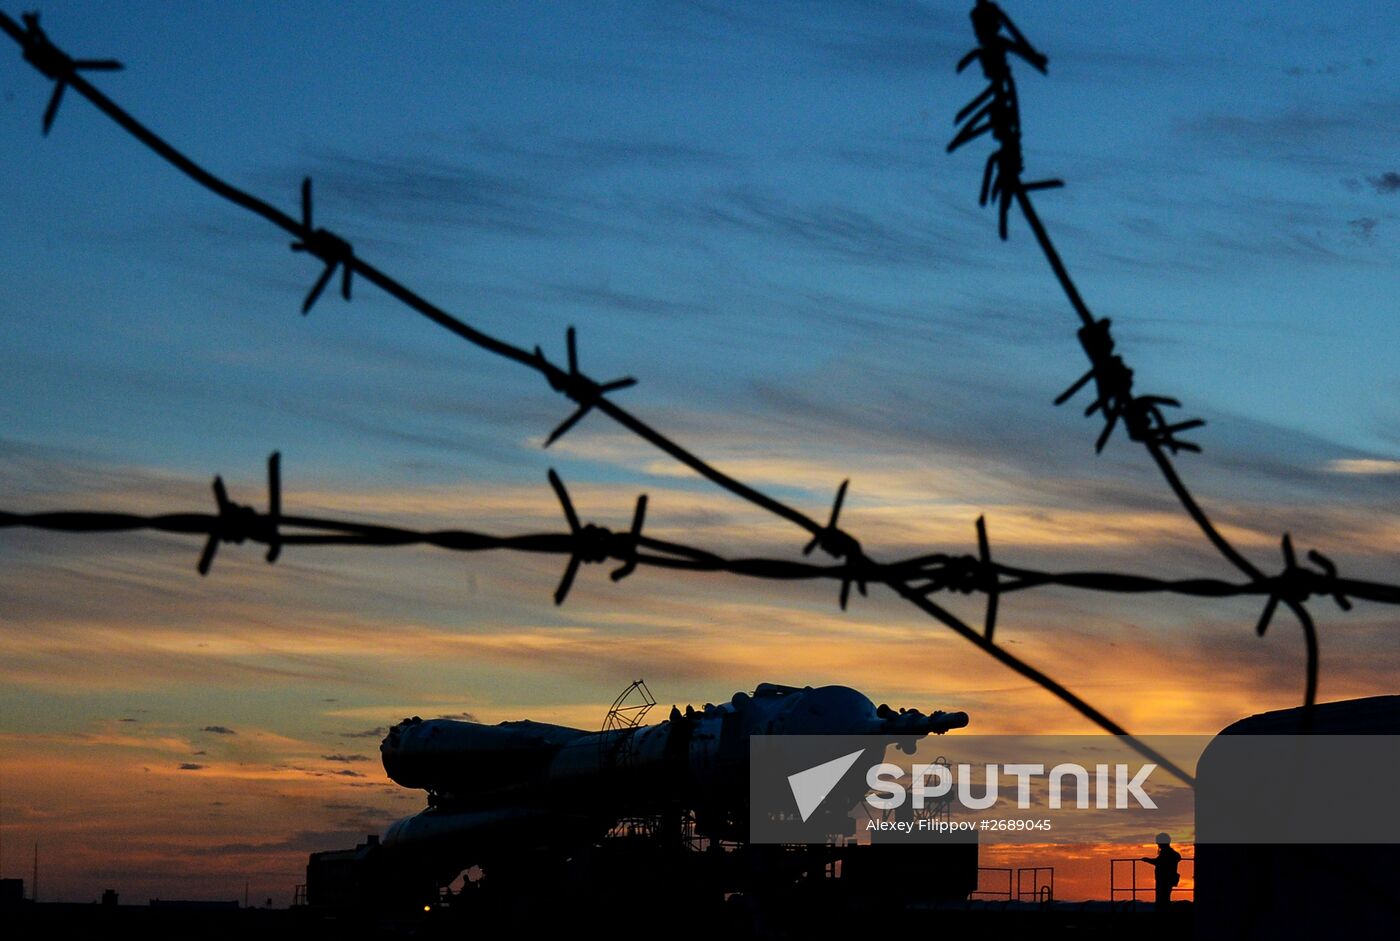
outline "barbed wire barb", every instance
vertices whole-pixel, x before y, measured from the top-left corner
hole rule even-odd
[[[632,574],[638,566],[637,551],[644,525],[648,501],[647,494],[642,494],[637,497],[632,523],[627,537],[621,540],[624,556],[622,565],[609,574],[610,579],[616,583]]]
[[[984,637],[989,642],[993,641],[1001,589],[1000,576],[992,561],[985,520],[985,516],[979,516],[976,522],[981,577],[978,586],[987,596],[984,624]]]
[[[1021,177],[1024,167],[1018,97],[1008,57],[1015,54],[1044,74],[1048,64],[1046,57],[1034,49],[1000,7],[988,0],[978,0],[970,14],[978,45],[958,62],[956,71],[960,74],[974,61],[980,62],[988,86],[955,114],[954,124],[961,126],[946,148],[951,153],[989,132],[1000,146],[986,159],[979,194],[979,206],[994,200],[998,208],[998,229],[1001,240],[1007,240],[1009,214],[1013,199],[1021,192],[1062,187],[1064,181],[1052,179],[1023,184]]]
[[[123,65],[115,59],[74,59],[53,45],[39,24],[40,15],[36,12],[27,12],[20,15],[25,28],[19,40],[23,50],[23,57],[44,75],[54,81],[54,88],[42,117],[42,132],[46,137],[50,132],[66,90],[78,71],[117,71],[123,69]]]
[[[569,431],[603,400],[606,394],[636,385],[637,380],[631,376],[599,384],[579,371],[575,328],[571,325],[566,331],[567,372],[561,371],[546,359],[540,347],[535,346],[535,357],[552,388],[563,393],[578,405],[577,409],[550,433],[543,445],[547,448]]]
[[[268,514],[259,514],[253,507],[239,504],[229,499],[222,476],[216,475],[212,485],[216,506],[215,524],[210,527],[207,540],[197,563],[197,571],[202,576],[208,576],[220,543],[241,544],[249,538],[268,545],[266,560],[269,564],[275,563],[280,554],[282,543],[280,532],[281,508],[280,453],[274,452],[268,460]]]
[[[1300,606],[1315,596],[1330,596],[1342,611],[1351,611],[1352,605],[1341,586],[1336,565],[1327,557],[1315,550],[1309,550],[1307,557],[1317,567],[1316,571],[1299,565],[1290,534],[1285,532],[1281,541],[1281,550],[1284,561],[1284,569],[1271,580],[1272,587],[1256,627],[1257,636],[1264,636],[1280,601]]]
[[[354,269],[354,251],[349,243],[328,230],[315,228],[313,224],[312,180],[308,177],[303,180],[301,188],[302,228],[301,241],[292,243],[290,247],[293,252],[305,252],[322,261],[325,266],[322,273],[309,291],[304,301],[301,312],[307,315],[338,268],[341,272],[341,293],[344,300],[351,301],[351,285]]]
[[[1095,444],[1096,453],[1101,453],[1121,418],[1132,441],[1155,443],[1177,453],[1184,450],[1200,453],[1200,446],[1175,437],[1180,433],[1205,426],[1204,420],[1194,419],[1169,424],[1161,410],[1167,407],[1180,408],[1180,402],[1175,398],[1153,395],[1138,396],[1133,392],[1134,372],[1115,351],[1116,345],[1111,333],[1111,318],[1092,319],[1078,330],[1078,338],[1091,364],[1090,369],[1053,400],[1056,407],[1065,404],[1092,380],[1096,386],[1096,397],[1083,411],[1086,418],[1101,412],[1105,424]]]
[[[867,596],[867,583],[865,574],[869,568],[869,561],[865,556],[857,540],[838,526],[839,518],[850,481],[846,478],[838,487],[827,525],[816,533],[803,549],[803,556],[810,555],[819,545],[829,556],[844,560],[849,574],[841,582],[839,601],[841,611],[847,609],[851,585],[855,583],[862,597]]]
[[[600,563],[612,558],[620,559],[624,564],[610,575],[612,581],[618,582],[636,569],[638,560],[637,551],[646,512],[647,500],[645,494],[638,497],[629,533],[618,534],[607,528],[590,523],[581,524],[566,487],[556,471],[549,469],[547,478],[557,497],[569,528],[569,534],[572,540],[572,550],[564,572],[554,594],[554,603],[561,606],[568,595],[580,567],[584,563]]]

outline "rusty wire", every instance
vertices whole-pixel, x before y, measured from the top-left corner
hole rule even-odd
[[[617,561],[614,582],[643,566],[686,571],[721,572],[765,579],[828,579],[838,582],[843,609],[853,584],[864,595],[869,584],[882,584],[998,661],[1048,691],[1110,734],[1123,736],[1137,751],[1192,785],[1194,778],[1054,678],[993,642],[999,599],[1005,593],[1050,585],[1118,593],[1158,592],[1203,597],[1262,596],[1268,599],[1257,629],[1262,633],[1280,602],[1302,621],[1309,644],[1306,705],[1315,699],[1317,665],[1315,629],[1304,606],[1311,597],[1326,594],[1348,609],[1351,598],[1400,604],[1400,586],[1341,578],[1330,560],[1311,551],[1312,569],[1298,565],[1289,538],[1284,536],[1285,569],[1268,577],[1234,549],[1219,533],[1183,484],[1166,452],[1199,449],[1175,436],[1202,422],[1167,423],[1161,412],[1176,401],[1132,392],[1132,372],[1115,353],[1107,319],[1096,319],[1084,303],[1030,202],[1028,192],[1061,185],[1058,180],[1024,183],[1018,106],[1008,55],[1016,55],[1044,72],[1046,62],[994,3],[978,0],[972,14],[978,45],[958,67],[979,61],[990,86],[957,115],[963,126],[950,151],[988,132],[1000,144],[985,168],[980,201],[996,200],[1003,239],[1012,203],[1020,208],[1083,325],[1079,334],[1091,369],[1056,401],[1058,405],[1092,381],[1097,394],[1087,413],[1100,412],[1106,422],[1097,446],[1100,451],[1118,423],[1147,448],[1181,502],[1210,540],[1248,579],[1240,583],[1214,579],[1166,579],[1110,572],[1044,572],[993,562],[984,519],[977,519],[977,555],[927,554],[887,563],[876,562],[838,522],[848,483],[841,483],[826,524],[724,473],[612,401],[611,393],[635,384],[634,378],[598,382],[579,369],[575,331],[566,333],[566,368],[550,360],[538,346],[528,350],[477,330],[371,265],[340,235],[313,225],[312,181],[301,183],[301,220],[222,180],[170,145],[88,82],[79,72],[90,68],[119,69],[112,60],[75,60],[53,46],[34,14],[25,14],[22,26],[0,12],[0,28],[20,45],[25,59],[56,84],[42,127],[49,131],[63,90],[70,87],[161,158],[213,193],[269,221],[293,237],[292,250],[311,255],[325,266],[303,301],[302,314],[308,313],[338,270],[346,301],[355,274],[471,344],[533,370],[577,407],[546,439],[547,447],[595,409],[721,488],[803,529],[810,538],[803,555],[818,548],[837,561],[827,564],[770,558],[728,558],[709,551],[643,535],[647,497],[639,497],[630,529],[620,532],[579,520],[563,481],[549,472],[569,529],[563,532],[501,536],[463,530],[423,530],[283,514],[277,454],[269,460],[269,508],[265,513],[229,500],[221,478],[215,478],[216,512],[152,515],[94,512],[0,513],[0,528],[25,527],[85,533],[141,529],[206,536],[197,569],[207,574],[221,543],[265,544],[269,563],[288,545],[429,546],[458,551],[508,550],[568,556],[566,568],[553,597],[563,603],[582,564]],[[984,625],[977,630],[929,597],[941,592],[986,595]]]

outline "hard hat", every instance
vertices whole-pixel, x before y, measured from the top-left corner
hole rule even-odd
[[[1156,844],[1170,844],[1171,838],[1169,834],[1165,832],[1159,832],[1156,837]]]

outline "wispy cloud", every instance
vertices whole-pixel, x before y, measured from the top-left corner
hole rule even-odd
[[[1379,222],[1378,218],[1367,216],[1354,219],[1348,221],[1348,226],[1360,237],[1364,239],[1370,239],[1374,234]]]
[[[1361,459],[1336,459],[1329,462],[1327,466],[1329,471],[1340,474],[1363,475],[1385,475],[1400,474],[1400,460],[1392,459],[1384,459],[1365,458]]]
[[[625,314],[638,314],[650,317],[665,318],[703,316],[712,314],[713,310],[701,304],[650,296],[622,290],[603,284],[593,284],[561,282],[543,285],[543,291],[556,298],[591,311],[600,309]]]
[[[449,161],[432,152],[390,153],[372,156],[325,150],[311,155],[324,206],[336,202],[365,220],[411,227],[421,233],[424,226],[453,226],[515,236],[561,235],[582,231],[588,223],[588,200],[570,196],[549,183],[517,173],[498,172],[462,159]]]
[[[1373,68],[1377,61],[1369,56],[1356,61],[1333,61],[1311,66],[1303,65],[1286,66],[1282,71],[1287,75],[1294,78],[1309,77],[1336,77],[1348,72],[1355,68]]]
[[[1335,146],[1338,138],[1357,138],[1375,134],[1374,118],[1369,107],[1354,106],[1349,108],[1307,106],[1300,104],[1283,109],[1257,114],[1211,113],[1181,124],[1181,129],[1209,146],[1233,155],[1274,160],[1314,169],[1348,170],[1357,165]]]
[[[714,228],[769,239],[850,262],[935,269],[982,256],[941,221],[937,225],[924,214],[888,212],[877,215],[856,205],[829,200],[798,199],[765,187],[749,185],[701,193],[689,201],[658,205],[653,213],[660,219]]]
[[[1389,195],[1400,191],[1400,173],[1393,171],[1387,171],[1377,176],[1367,176],[1367,181],[1378,194]]]

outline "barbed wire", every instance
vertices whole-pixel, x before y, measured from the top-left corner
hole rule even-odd
[[[195,569],[207,576],[221,544],[252,543],[267,546],[266,562],[276,563],[284,546],[333,545],[390,547],[419,545],[464,552],[502,550],[570,556],[554,597],[562,605],[582,563],[621,562],[610,576],[616,583],[642,566],[684,571],[721,572],[765,579],[851,581],[853,577],[846,563],[824,564],[769,557],[728,557],[694,545],[644,535],[648,495],[639,495],[629,529],[620,532],[591,522],[581,523],[572,498],[561,478],[551,469],[547,476],[568,527],[567,531],[503,536],[465,530],[427,530],[349,520],[286,514],[282,510],[280,452],[268,459],[268,510],[230,500],[222,476],[213,478],[214,511],[147,515],[105,511],[0,512],[0,528],[29,528],[61,532],[108,533],[142,530],[207,537]],[[1296,571],[1287,581],[1237,582],[1209,578],[1171,579],[1117,572],[1052,572],[991,562],[983,517],[977,519],[981,555],[923,554],[884,564],[871,561],[858,573],[862,582],[880,584],[905,583],[925,596],[936,593],[997,595],[1048,586],[1112,593],[1161,593],[1210,598],[1287,595],[1301,601],[1313,596],[1330,596],[1347,610],[1351,599],[1400,604],[1400,586],[1339,577],[1330,560],[1314,552],[1308,556],[1317,569],[1297,567],[1289,541],[1284,544]]]
[[[1200,453],[1200,447],[1176,436],[1203,426],[1201,418],[1169,423],[1161,410],[1181,406],[1176,398],[1134,393],[1134,372],[1117,352],[1109,318],[1098,318],[1090,311],[1032,204],[1031,192],[1063,184],[1057,180],[1027,184],[1019,178],[1023,168],[1019,106],[1008,55],[1018,55],[1044,74],[1049,61],[1032,47],[1009,18],[993,0],[977,0],[970,16],[979,45],[959,63],[959,72],[973,60],[980,61],[989,84],[954,120],[964,125],[947,147],[950,152],[989,131],[1001,146],[988,160],[980,200],[987,204],[989,175],[995,173],[995,193],[1000,195],[999,231],[1002,239],[1007,239],[1007,214],[1014,199],[1066,297],[1082,323],[1077,335],[1090,365],[1089,370],[1053,401],[1061,406],[1092,381],[1098,395],[1085,410],[1086,417],[1099,413],[1105,423],[1094,447],[1100,453],[1121,420],[1130,439],[1143,445],[1180,504],[1216,551],[1245,576],[1266,601],[1255,631],[1263,637],[1279,604],[1289,608],[1303,629],[1306,653],[1303,726],[1309,724],[1317,692],[1320,665],[1316,627],[1301,591],[1313,578],[1335,578],[1336,566],[1314,549],[1307,554],[1317,571],[1298,566],[1290,535],[1284,533],[1281,542],[1284,566],[1278,574],[1268,577],[1224,536],[1183,481],[1171,458],[1182,451]],[[1340,608],[1351,610],[1345,593],[1330,593]],[[982,102],[987,102],[976,114],[969,113]]]
[[[303,301],[302,314],[309,313],[337,271],[347,302],[355,275],[475,346],[534,370],[577,407],[545,440],[550,445],[595,409],[726,491],[807,531],[806,556],[819,547],[836,562],[824,564],[769,558],[728,558],[699,548],[643,535],[647,497],[639,497],[630,529],[622,533],[579,520],[567,491],[553,470],[549,478],[568,523],[568,532],[500,536],[462,530],[431,531],[282,514],[278,455],[269,460],[269,509],[264,513],[229,500],[221,478],[215,478],[216,512],[146,516],[88,511],[37,513],[0,512],[0,528],[20,526],[83,533],[142,529],[206,536],[197,569],[206,575],[222,543],[265,544],[269,563],[288,545],[430,546],[457,551],[507,550],[564,555],[569,558],[553,598],[563,603],[582,564],[616,561],[615,582],[643,565],[674,570],[723,572],[765,579],[827,579],[837,581],[843,610],[853,585],[864,595],[871,583],[884,585],[1004,665],[1051,693],[1095,724],[1193,786],[1193,777],[1057,680],[993,642],[1000,595],[1050,585],[1106,592],[1160,592],[1207,597],[1263,595],[1267,600],[1258,628],[1262,634],[1280,602],[1301,619],[1309,640],[1307,706],[1314,701],[1317,670],[1315,632],[1304,605],[1314,595],[1329,595],[1345,608],[1351,598],[1400,604],[1400,586],[1341,578],[1331,561],[1313,551],[1307,556],[1316,568],[1298,566],[1290,540],[1284,539],[1285,568],[1267,577],[1230,546],[1191,497],[1163,450],[1198,450],[1174,436],[1202,423],[1167,424],[1160,410],[1176,403],[1163,397],[1134,395],[1131,372],[1114,352],[1108,320],[1098,320],[1088,311],[1031,206],[1027,192],[1059,185],[1059,181],[1023,183],[1019,112],[1007,54],[1015,54],[1043,70],[1046,59],[1033,49],[996,5],[979,0],[972,15],[979,44],[958,68],[979,60],[990,86],[957,117],[968,120],[950,150],[988,132],[1000,143],[984,171],[982,202],[997,199],[1003,238],[1012,202],[1020,208],[1082,320],[1080,338],[1092,367],[1059,401],[1063,401],[1093,380],[1098,396],[1087,413],[1101,412],[1105,420],[1099,450],[1119,422],[1153,454],[1178,497],[1209,538],[1250,579],[1242,584],[1210,579],[1173,580],[1110,572],[1042,572],[993,562],[984,519],[977,519],[978,555],[926,554],[890,563],[878,563],[838,521],[850,481],[840,484],[826,524],[718,469],[614,402],[610,394],[635,384],[633,377],[599,383],[579,368],[576,332],[567,329],[565,367],[550,360],[538,345],[530,351],[478,330],[369,264],[342,235],[313,225],[312,180],[302,182],[299,220],[214,175],[166,142],[88,82],[79,72],[89,68],[120,69],[113,60],[74,60],[53,45],[34,14],[24,14],[22,26],[0,12],[0,28],[20,45],[24,57],[56,85],[42,124],[48,133],[64,89],[70,87],[151,150],[204,188],[274,224],[294,238],[291,248],[320,260],[324,268]],[[929,597],[940,592],[987,596],[982,630],[977,630]]]

